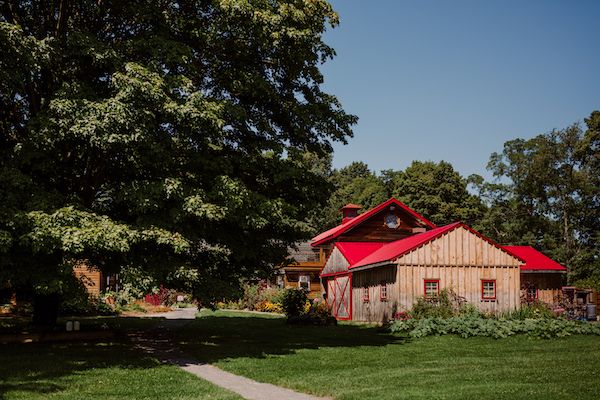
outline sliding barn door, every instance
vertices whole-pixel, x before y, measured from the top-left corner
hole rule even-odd
[[[335,282],[334,278],[328,278],[327,281],[327,302],[329,309],[333,311],[331,312],[335,314],[334,307],[336,296],[335,286]]]
[[[340,320],[344,320],[351,319],[351,279],[350,275],[344,275],[335,277],[335,289],[334,312],[334,316]]]

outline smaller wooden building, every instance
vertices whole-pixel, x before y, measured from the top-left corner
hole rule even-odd
[[[418,297],[436,297],[443,288],[449,289],[486,312],[511,311],[520,305],[520,266],[524,261],[463,223],[454,223],[392,242],[367,243],[353,242],[337,242],[321,274],[326,285],[327,299],[337,319],[380,322],[391,319],[396,312],[409,310]]]
[[[504,246],[504,248],[524,260],[526,262],[521,267],[521,283],[522,297],[530,301],[537,300],[547,303],[558,303],[563,296],[562,289],[568,269],[530,246]]]
[[[276,277],[276,285],[282,288],[301,288],[307,291],[309,298],[320,298],[322,295],[322,288],[320,278],[320,274],[325,264],[325,254],[324,249],[311,247],[310,242],[297,243],[296,248],[290,249],[289,253],[290,263],[278,269]]]
[[[95,297],[99,297],[102,292],[105,288],[104,276],[100,270],[89,265],[89,263],[84,260],[82,261],[78,261],[73,268],[73,272],[76,278],[82,282],[86,289],[89,295]]]

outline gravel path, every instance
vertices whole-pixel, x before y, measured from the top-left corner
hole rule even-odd
[[[164,313],[145,315],[164,319],[155,329],[137,334],[131,337],[136,346],[167,363],[173,364],[188,372],[219,386],[234,392],[249,400],[322,400],[327,399],[300,393],[273,385],[256,381],[224,371],[212,365],[203,363],[188,357],[172,344],[172,332],[182,328],[193,320],[197,312],[196,308],[187,308]]]

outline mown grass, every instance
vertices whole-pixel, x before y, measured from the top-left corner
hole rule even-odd
[[[80,400],[85,399],[167,399],[190,400],[195,399],[230,400],[240,400],[238,396],[187,373],[174,366],[162,365],[155,359],[132,349],[130,343],[99,343],[95,344],[36,344],[0,345],[0,399],[5,400],[21,399],[25,400],[50,399]]]
[[[353,325],[341,325],[334,327],[287,326],[284,319],[261,315],[218,311],[201,313],[196,321],[178,334],[182,346],[196,357],[234,373],[304,392],[341,399],[583,399],[596,399],[600,390],[600,338],[596,336],[575,336],[562,339],[535,339],[519,336],[498,340],[487,338],[462,339],[454,336],[430,337],[413,341],[383,332],[375,328]]]

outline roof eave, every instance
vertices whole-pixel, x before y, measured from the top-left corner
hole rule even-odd
[[[384,266],[393,265],[395,264],[395,262],[391,260],[386,260],[388,261],[377,262],[379,263],[368,264],[363,266],[355,267],[354,268],[350,267],[349,270],[351,272],[355,272]]]
[[[565,270],[545,270],[527,269],[521,269],[520,273],[527,273],[525,274],[534,273],[552,273],[565,274],[569,271]]]

